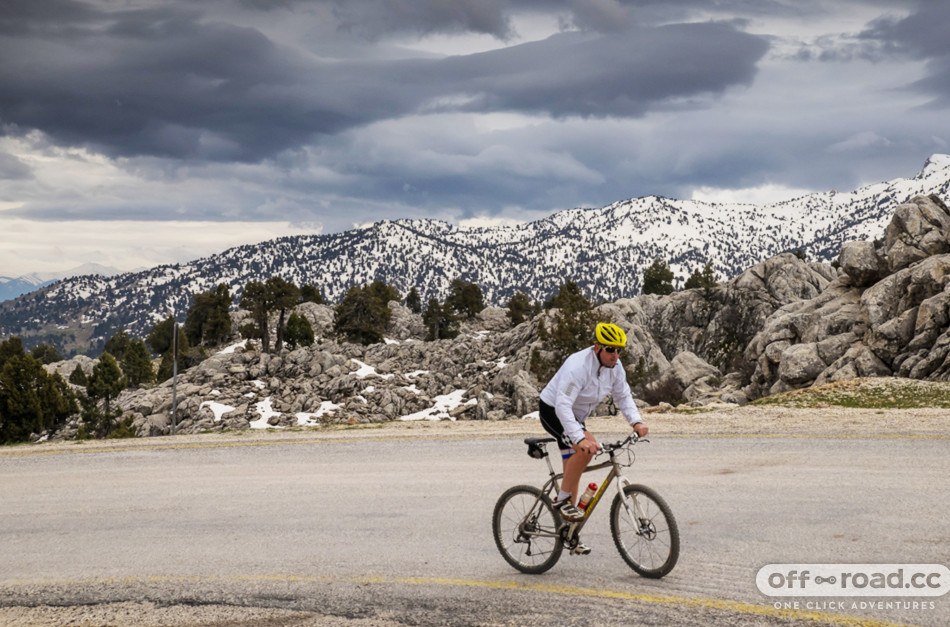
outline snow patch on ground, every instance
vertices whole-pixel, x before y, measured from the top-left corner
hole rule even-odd
[[[372,376],[379,377],[383,379],[390,379],[395,375],[391,374],[381,374],[373,367],[357,359],[352,359],[360,368],[354,372],[350,373],[362,379]]]
[[[463,404],[462,399],[466,390],[457,390],[449,394],[438,396],[434,399],[435,405],[428,409],[409,415],[400,417],[400,420],[406,421],[429,420],[435,421],[444,419],[455,420],[449,413],[459,407],[465,405],[473,405],[477,403],[476,399],[471,399]]]
[[[207,406],[213,413],[215,422],[220,422],[223,415],[235,409],[235,407],[213,401],[205,401],[199,406],[199,410]]]
[[[343,406],[329,401],[323,401],[317,411],[312,413],[301,412],[296,414],[297,426],[321,426],[320,418],[327,415],[332,415]]]
[[[255,405],[255,409],[261,416],[261,418],[248,424],[251,429],[265,429],[272,428],[281,429],[284,427],[278,426],[270,425],[268,421],[271,417],[278,416],[281,414],[273,410],[271,401],[271,397],[268,397]]]
[[[243,350],[246,348],[247,340],[247,339],[231,345],[222,350],[217,354],[230,354],[235,352],[239,349]]]

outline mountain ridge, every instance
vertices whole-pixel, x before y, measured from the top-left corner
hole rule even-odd
[[[296,284],[315,284],[330,302],[338,301],[349,287],[381,279],[404,293],[416,286],[424,300],[446,297],[452,279],[459,278],[480,285],[488,304],[501,305],[518,290],[539,301],[551,296],[564,281],[573,280],[595,301],[612,301],[640,293],[643,270],[658,257],[667,260],[680,282],[709,260],[723,279],[733,277],[754,264],[782,252],[800,249],[812,260],[831,262],[845,241],[879,239],[896,207],[914,196],[936,194],[946,199],[950,191],[950,155],[934,154],[914,177],[875,183],[850,192],[822,192],[766,205],[678,200],[653,195],[619,201],[601,208],[578,208],[561,211],[535,221],[514,226],[462,227],[438,220],[411,219],[383,220],[355,230],[323,235],[289,236],[234,248],[184,264],[166,265],[111,277],[92,275],[69,278],[0,304],[0,336],[21,335],[26,345],[47,341],[67,350],[95,348],[120,327],[143,337],[153,325],[173,312],[182,320],[193,293],[206,291],[224,282],[236,298],[246,282],[279,276]]]

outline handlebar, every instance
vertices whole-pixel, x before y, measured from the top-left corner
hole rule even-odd
[[[599,455],[612,452],[625,447],[631,444],[635,444],[641,442],[649,442],[648,438],[641,438],[635,431],[623,440],[612,443],[605,443],[601,445],[601,450],[594,455],[599,457]]]

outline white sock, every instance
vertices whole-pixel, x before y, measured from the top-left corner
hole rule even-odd
[[[562,490],[558,492],[557,502],[560,502],[571,497],[571,493]]]

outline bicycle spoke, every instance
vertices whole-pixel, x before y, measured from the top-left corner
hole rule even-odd
[[[611,529],[617,548],[628,565],[643,576],[652,577],[660,577],[668,573],[673,567],[678,557],[679,544],[678,531],[674,518],[662,498],[650,489],[643,486],[627,486],[624,490],[624,495],[629,511],[619,494],[611,510]]]
[[[517,486],[504,493],[496,505],[493,521],[493,529],[497,547],[508,562],[518,570],[528,573],[540,573],[549,569],[559,558],[563,547],[561,539],[556,534],[557,517],[547,498],[538,499],[540,492],[535,488],[528,486]]]

